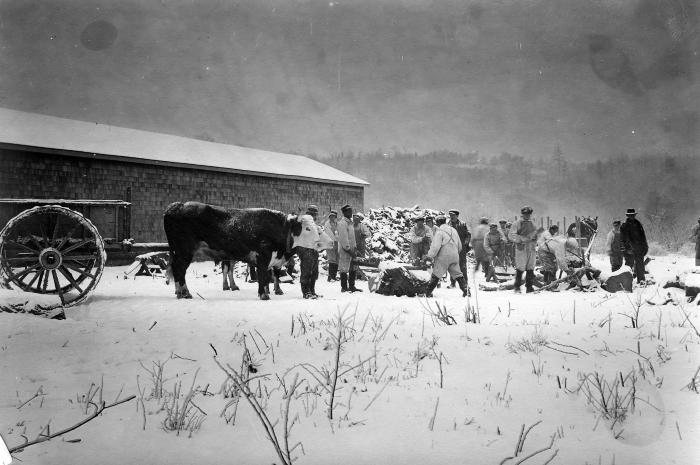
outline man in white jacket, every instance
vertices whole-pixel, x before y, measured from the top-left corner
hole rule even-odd
[[[315,284],[319,275],[318,266],[319,251],[326,246],[322,242],[332,243],[331,240],[315,222],[318,212],[318,208],[314,205],[309,205],[305,214],[300,217],[300,221],[302,225],[302,231],[299,237],[295,238],[294,244],[296,252],[300,260],[300,282],[303,298],[308,299],[315,299],[323,297],[315,292]]]
[[[450,272],[450,277],[456,281],[463,292],[463,296],[470,296],[470,291],[460,268],[460,254],[463,244],[456,229],[447,224],[445,216],[440,215],[436,219],[437,229],[431,243],[431,247],[427,254],[427,258],[433,261],[433,269],[431,278],[426,293],[426,297],[432,297],[432,293],[441,278],[446,272]]]

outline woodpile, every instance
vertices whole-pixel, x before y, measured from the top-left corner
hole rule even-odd
[[[406,263],[410,261],[410,246],[409,233],[414,224],[414,219],[428,215],[435,217],[441,214],[445,214],[442,210],[424,209],[417,205],[409,208],[387,206],[382,208],[370,209],[365,221],[372,232],[372,237],[368,244],[368,249],[382,259]]]

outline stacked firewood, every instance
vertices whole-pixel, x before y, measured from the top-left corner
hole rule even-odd
[[[370,209],[365,221],[372,232],[372,238],[368,242],[368,247],[371,252],[382,259],[405,263],[410,261],[410,244],[409,233],[414,224],[414,219],[430,215],[434,217],[445,212],[431,209],[424,209],[417,205],[409,208],[387,206],[382,208]]]

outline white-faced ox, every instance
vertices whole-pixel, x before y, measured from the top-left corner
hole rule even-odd
[[[270,270],[278,270],[293,254],[294,237],[301,233],[302,227],[296,216],[265,208],[229,209],[197,202],[175,202],[168,206],[164,214],[164,227],[170,250],[170,268],[175,284],[175,293],[178,298],[192,298],[185,280],[186,271],[193,259],[195,252],[199,251],[212,260],[231,260],[242,261],[256,267],[258,282],[258,294],[261,300],[269,300]]]

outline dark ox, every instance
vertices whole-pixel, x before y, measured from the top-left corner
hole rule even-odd
[[[186,271],[193,259],[195,252],[199,251],[212,260],[231,260],[242,261],[256,267],[258,282],[258,294],[261,300],[269,300],[270,270],[280,268],[292,255],[293,238],[301,233],[301,224],[294,215],[288,216],[281,212],[262,208],[236,209],[227,209],[198,202],[175,202],[168,206],[164,214],[164,227],[170,250],[170,269],[175,283],[176,297],[181,298],[192,298],[185,280]]]

